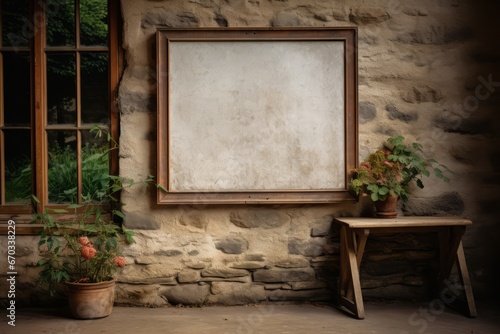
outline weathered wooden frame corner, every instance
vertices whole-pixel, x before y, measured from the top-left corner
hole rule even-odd
[[[158,108],[157,131],[157,162],[158,182],[164,186],[168,191],[158,189],[157,196],[157,204],[182,204],[195,205],[218,204],[290,204],[331,203],[355,200],[347,188],[350,170],[358,165],[358,90],[357,67],[357,29],[354,27],[336,28],[288,28],[278,29],[272,28],[184,29],[158,29],[156,37],[157,49],[157,104]],[[344,135],[343,139],[344,153],[343,188],[327,189],[237,189],[210,191],[203,190],[185,191],[172,190],[170,186],[170,147],[169,137],[171,131],[169,117],[169,97],[171,87],[169,87],[169,76],[172,70],[169,61],[169,48],[171,44],[180,41],[198,42],[215,41],[223,41],[228,43],[246,41],[323,41],[342,42],[344,46]]]

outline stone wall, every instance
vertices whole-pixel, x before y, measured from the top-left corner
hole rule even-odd
[[[493,125],[498,116],[493,112],[499,105],[498,47],[493,51],[488,39],[497,37],[489,32],[490,23],[483,15],[493,12],[493,1],[477,3],[456,0],[426,1],[346,1],[244,0],[138,1],[126,0],[122,2],[124,23],[123,31],[126,66],[119,92],[121,116],[121,175],[138,178],[155,172],[155,29],[159,27],[232,27],[357,26],[359,30],[359,87],[360,159],[379,146],[388,136],[400,133],[410,140],[420,140],[428,151],[455,172],[449,185],[430,180],[401,210],[405,214],[428,215],[446,214],[463,215],[474,220],[475,224],[467,233],[465,243],[475,288],[479,295],[493,277],[492,266],[484,256],[493,244],[490,232],[499,229],[495,217],[498,213],[494,200],[498,182],[486,175],[498,175],[498,168],[486,152],[499,141]],[[120,276],[119,302],[145,305],[180,304],[243,304],[266,301],[329,300],[335,295],[338,266],[338,231],[331,226],[333,217],[366,214],[367,206],[362,204],[285,206],[156,206],[154,194],[129,192],[123,196],[128,214],[127,226],[137,231],[138,244],[127,250],[128,265]],[[429,236],[396,235],[371,239],[362,271],[362,279],[366,297],[416,298],[425,294],[429,281],[436,269],[436,240]]]
[[[498,224],[499,153],[497,133],[500,83],[500,56],[495,13],[499,13],[496,1],[434,0],[415,1],[393,0],[389,1],[207,0],[171,1],[122,0],[123,32],[125,67],[118,94],[121,115],[120,172],[122,176],[140,179],[155,173],[156,153],[155,29],[159,27],[238,27],[357,26],[359,34],[359,120],[360,160],[379,146],[389,135],[402,134],[409,140],[418,140],[424,144],[426,150],[454,171],[450,185],[429,179],[424,190],[417,190],[410,202],[400,207],[401,213],[420,215],[464,215],[476,223],[467,231],[464,241],[476,297],[490,296],[499,275],[494,254]],[[370,215],[370,203],[324,205],[226,206],[158,206],[153,190],[126,190],[122,198],[126,204],[127,227],[136,231],[137,243],[125,250],[127,265],[119,275],[118,303],[144,306],[225,304],[230,305],[275,301],[328,301],[335,297],[339,249],[338,231],[332,224],[333,217]],[[436,272],[437,241],[433,236],[399,234],[370,238],[361,274],[365,297],[425,299],[430,279]],[[18,262],[26,265],[29,273],[33,253],[19,256]],[[29,275],[22,279],[26,285],[33,279]]]

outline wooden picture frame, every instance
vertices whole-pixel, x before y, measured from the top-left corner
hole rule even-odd
[[[357,31],[355,27],[345,28],[301,28],[161,29],[157,30],[157,101],[158,105],[157,142],[157,164],[158,180],[168,191],[158,190],[158,204],[254,204],[327,203],[354,200],[347,188],[349,171],[357,165],[358,153],[357,112]]]

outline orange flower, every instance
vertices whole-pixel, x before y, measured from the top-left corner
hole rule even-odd
[[[385,156],[387,156],[392,153],[392,150],[391,150],[387,148],[384,148],[378,151],[382,152]]]
[[[120,256],[116,256],[114,259],[114,263],[119,266],[122,267],[126,266],[125,265],[125,261],[124,257]]]
[[[81,253],[84,258],[88,260],[92,259],[96,254],[97,252],[93,247],[92,245],[87,245],[81,248]]]
[[[84,246],[91,245],[90,241],[89,241],[88,237],[80,237],[78,240],[80,244]]]
[[[371,164],[368,162],[362,162],[360,165],[359,170],[366,171],[370,170],[371,168]]]

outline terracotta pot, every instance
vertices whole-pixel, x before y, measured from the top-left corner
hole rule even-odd
[[[387,196],[386,200],[382,201],[378,201],[374,202],[376,209],[375,215],[379,218],[396,218],[398,214],[396,210],[397,206],[398,198],[398,196],[387,195]]]
[[[114,278],[113,280],[96,283],[74,283],[66,282],[68,289],[68,296],[69,306],[72,316],[78,319],[93,319],[102,318],[110,315],[114,304],[115,284],[116,280]]]

